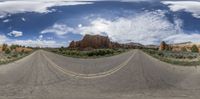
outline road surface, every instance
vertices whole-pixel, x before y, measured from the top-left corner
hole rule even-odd
[[[135,50],[115,56],[103,58],[95,59],[79,59],[66,57],[52,53],[41,50],[38,50],[32,54],[18,61],[8,64],[0,66],[0,99],[198,99],[200,96],[200,72],[199,67],[190,67],[176,66],[165,63],[153,58],[139,50]]]

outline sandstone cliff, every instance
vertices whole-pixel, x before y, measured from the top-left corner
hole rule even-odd
[[[95,35],[85,35],[82,40],[78,41],[73,41],[70,43],[68,48],[71,49],[86,50],[94,49],[109,48],[141,48],[144,46],[138,43],[133,43],[133,42],[125,44],[121,44],[116,42],[112,42],[109,38],[105,36]]]
[[[73,41],[70,43],[68,48],[73,49],[79,49],[83,50],[84,49],[88,49],[93,48],[91,49],[105,48],[109,48],[118,47],[118,43],[115,43],[111,42],[109,38],[104,36],[96,35],[85,35],[82,40],[78,41]]]

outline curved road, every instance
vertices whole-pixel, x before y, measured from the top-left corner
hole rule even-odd
[[[10,64],[0,66],[0,99],[198,99],[200,91],[200,72],[199,67],[186,67],[170,65],[153,58],[139,50],[135,50],[115,56],[97,59],[79,59],[66,57],[62,56],[52,53],[40,50],[18,61],[14,62]]]

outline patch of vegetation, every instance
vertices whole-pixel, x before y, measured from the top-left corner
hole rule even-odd
[[[177,65],[188,66],[195,66],[200,65],[200,54],[195,51],[191,52],[186,52],[185,49],[181,49],[183,50],[180,52],[165,51],[161,51],[150,49],[143,49],[143,51],[152,56],[162,61],[173,64]]]
[[[192,52],[198,53],[199,51],[198,47],[195,45],[193,45],[191,49]]]
[[[74,50],[70,50],[66,48],[62,47],[58,49],[48,49],[49,51],[59,54],[66,56],[74,57],[79,58],[92,58],[105,57],[119,54],[124,52],[128,50],[126,49],[95,49],[87,51]]]
[[[14,45],[8,46],[7,44],[3,44],[1,48],[0,55],[0,65],[3,64],[9,63],[15,61],[24,57],[28,55],[34,51],[30,48],[28,48],[18,45]]]

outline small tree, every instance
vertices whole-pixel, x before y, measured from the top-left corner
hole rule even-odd
[[[199,52],[199,50],[197,46],[195,45],[193,45],[191,49],[192,52]]]
[[[66,49],[62,46],[63,47],[59,48],[60,53],[61,52],[65,50]]]
[[[182,47],[181,50],[183,52],[187,52],[187,49],[184,47]]]
[[[162,41],[160,45],[159,50],[163,51],[164,50],[168,51],[173,49],[172,48],[172,47],[163,41]]]
[[[11,50],[15,50],[17,47],[17,45],[11,45],[10,48]]]
[[[5,51],[6,54],[10,54],[11,52],[9,48],[8,47]]]
[[[6,51],[6,50],[8,46],[7,44],[3,44],[2,49],[2,51]]]

